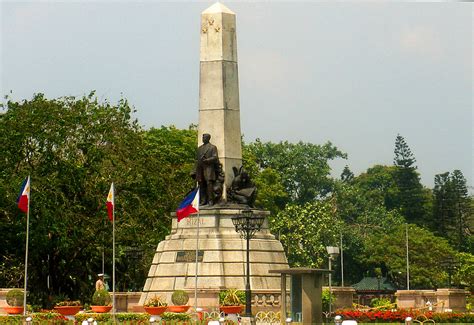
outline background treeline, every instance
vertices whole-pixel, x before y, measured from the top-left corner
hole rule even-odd
[[[117,289],[121,291],[142,289],[157,244],[170,232],[170,213],[194,184],[189,175],[193,164],[198,139],[195,125],[184,131],[171,126],[144,130],[131,116],[134,110],[124,98],[115,104],[101,101],[92,93],[82,98],[66,97],[50,100],[40,94],[20,102],[5,100],[0,118],[0,238],[0,287],[23,287],[23,279],[26,227],[26,216],[15,206],[22,179],[31,174],[31,205],[28,285],[32,302],[48,308],[59,295],[88,302],[92,294],[96,273],[101,272],[104,260],[106,273],[111,273],[112,241],[112,227],[106,216],[105,199],[111,182],[115,182],[116,192]],[[410,288],[446,287],[450,275],[454,286],[472,288],[474,284],[473,227],[473,198],[469,196],[465,178],[459,169],[436,175],[434,189],[425,188],[420,182],[414,155],[401,135],[395,139],[393,166],[375,165],[356,177],[347,166],[339,179],[331,176],[330,160],[347,158],[334,144],[252,142],[243,144],[244,165],[258,187],[257,207],[272,211],[270,219],[272,231],[281,240],[291,266],[326,267],[327,257],[324,246],[338,245],[341,237],[344,244],[345,285],[357,282],[365,275],[384,275],[401,288],[406,287],[405,232],[408,227],[410,252]],[[340,281],[340,264],[336,263],[335,282]]]

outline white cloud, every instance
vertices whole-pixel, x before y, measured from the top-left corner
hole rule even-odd
[[[411,54],[417,55],[421,57],[431,59],[437,61],[441,59],[443,55],[443,48],[438,37],[436,32],[432,27],[424,26],[412,26],[414,27],[407,28],[402,31],[400,35],[399,42],[402,51]]]

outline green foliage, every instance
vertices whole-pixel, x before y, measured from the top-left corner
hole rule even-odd
[[[0,324],[17,325],[15,324],[22,325],[23,325],[25,316],[19,315],[0,315]]]
[[[7,98],[0,119],[0,140],[2,147],[0,158],[0,231],[2,238],[0,249],[0,287],[18,287],[22,285],[26,219],[15,203],[21,181],[29,174],[32,178],[32,192],[30,226],[29,266],[29,302],[51,308],[54,301],[50,299],[60,292],[89,305],[94,287],[91,275],[101,268],[102,255],[111,256],[111,224],[107,219],[104,201],[111,182],[116,185],[116,286],[119,291],[142,290],[157,243],[169,234],[171,218],[169,212],[174,210],[185,194],[195,183],[189,176],[194,163],[198,132],[194,126],[182,131],[172,126],[143,130],[132,117],[134,110],[124,98],[115,104],[98,100],[93,92],[81,98],[67,97],[48,99],[42,94],[34,95],[32,99],[16,102]],[[243,164],[258,188],[256,205],[271,211],[270,222],[271,232],[281,239],[291,266],[321,267],[328,260],[324,246],[338,244],[341,232],[344,243],[344,256],[346,281],[354,283],[366,272],[378,268],[400,287],[404,286],[405,270],[403,232],[400,228],[406,221],[417,224],[410,238],[412,285],[427,288],[446,283],[447,273],[437,264],[447,253],[456,253],[446,242],[427,231],[428,226],[440,236],[444,236],[458,250],[472,252],[473,237],[471,233],[474,201],[467,194],[466,180],[460,171],[437,175],[433,194],[420,184],[414,156],[403,137],[396,136],[394,166],[372,166],[356,178],[346,165],[340,182],[330,176],[330,160],[347,157],[330,143],[319,145],[300,142],[295,144],[287,142],[274,143],[257,141],[243,145]],[[457,256],[461,263],[452,278],[457,286],[472,288],[472,254]],[[334,263],[336,283],[340,274],[339,263]],[[50,288],[45,285],[44,274],[51,274]],[[106,258],[106,269],[111,270],[110,258]],[[422,238],[428,243],[418,242],[418,237]]]
[[[437,323],[450,323],[448,324],[457,323],[470,324],[474,323],[474,314],[466,313],[435,313],[430,317]]]
[[[373,298],[370,303],[370,306],[373,307],[377,307],[377,309],[382,310],[388,310],[393,309],[393,305],[390,299],[388,298]]]
[[[144,306],[151,307],[159,307],[166,306],[168,305],[164,299],[160,296],[156,296],[156,295],[147,300],[144,305]]]
[[[107,290],[103,289],[104,290],[96,290],[93,295],[92,300],[92,305],[97,306],[110,306],[112,301],[110,293]]]
[[[74,316],[77,323],[80,323],[89,318],[92,318],[96,321],[102,323],[112,323],[112,313],[79,313]],[[121,322],[125,322],[136,321],[139,323],[147,322],[150,318],[149,314],[145,313],[116,313],[115,316],[117,321]]]
[[[21,182],[27,175],[31,175],[32,197],[30,209],[30,234],[29,267],[30,300],[49,308],[53,307],[48,297],[62,292],[74,299],[90,302],[94,286],[90,276],[100,270],[103,252],[106,257],[112,255],[111,225],[106,216],[105,200],[111,181],[115,182],[116,224],[116,253],[117,291],[142,290],[157,243],[169,233],[170,214],[194,182],[188,175],[194,160],[197,133],[195,129],[181,130],[171,127],[143,131],[131,117],[134,110],[124,98],[114,105],[101,101],[92,93],[81,98],[67,97],[49,100],[39,93],[31,99],[18,102],[7,100],[0,118],[0,141],[3,145],[0,160],[0,231],[3,235],[0,247],[0,287],[20,286],[23,282],[23,265],[26,219],[15,204]],[[45,286],[44,273],[51,276],[50,287]],[[111,269],[110,259],[106,258],[105,269]]]
[[[183,290],[175,290],[172,295],[171,298],[173,304],[176,305],[185,305],[188,303],[189,299],[189,297],[187,293]]]
[[[400,190],[397,185],[395,178],[396,167],[392,166],[388,166],[376,165],[367,169],[366,172],[356,177],[354,181],[355,187],[362,192],[361,193],[366,200],[373,202],[379,205],[381,204],[389,210],[395,209],[399,208],[398,197]]]
[[[328,289],[324,289],[322,292],[322,310],[325,312],[329,311],[329,304],[331,299],[331,303],[333,307],[336,301],[336,298],[334,294],[335,293],[330,293]]]
[[[67,300],[63,300],[65,301],[60,301],[56,303],[57,308],[58,307],[65,306],[81,306],[81,302],[77,300],[75,301]]]
[[[0,256],[17,256],[16,261],[24,254],[25,218],[20,216],[15,205],[15,199],[21,179],[30,173],[32,189],[30,228],[36,230],[30,233],[29,259],[30,267],[29,280],[32,290],[31,299],[45,299],[50,292],[44,280],[44,274],[50,274],[53,288],[59,291],[59,283],[62,291],[73,297],[82,295],[84,299],[90,299],[92,284],[85,279],[100,266],[101,252],[96,248],[109,243],[109,224],[105,223],[106,214],[103,201],[111,181],[115,178],[127,179],[118,166],[125,162],[132,163],[132,148],[139,145],[139,129],[136,122],[129,120],[132,110],[124,99],[114,106],[106,102],[100,104],[93,93],[80,99],[69,97],[49,100],[39,93],[31,99],[20,102],[7,101],[7,111],[0,116],[0,142],[5,143],[0,160],[0,189],[1,201],[0,212],[4,217],[0,223],[0,232],[5,233],[9,228],[16,236],[5,236],[6,244],[0,248]],[[123,208],[118,201],[117,213]]]
[[[474,294],[473,296],[472,291],[469,292],[471,292],[466,298],[466,310],[469,314],[470,313],[474,311]]]
[[[330,177],[330,171],[329,160],[340,158],[346,158],[346,155],[339,150],[329,142],[321,146],[309,143],[300,142],[295,144],[285,141],[277,144],[269,142],[263,143],[258,138],[255,142],[250,144],[246,147],[247,157],[254,161],[257,167],[257,171],[261,172],[267,169],[271,169],[280,175],[281,180],[281,184],[287,194],[287,201],[281,203],[285,204],[291,202],[301,204],[311,201],[319,197],[323,197],[332,191],[333,185],[333,181]],[[255,178],[252,168],[250,168],[250,175]],[[281,194],[279,198],[284,198]]]
[[[372,270],[377,267],[381,268],[382,273],[390,278],[398,287],[402,288],[406,286],[403,267],[405,263],[403,259],[403,250],[397,250],[397,255],[393,256],[382,251],[386,245],[380,241],[375,244],[373,238],[384,238],[388,240],[396,229],[406,222],[407,216],[405,207],[419,209],[417,213],[417,222],[423,223],[426,218],[425,212],[429,211],[430,200],[429,190],[423,189],[417,193],[423,197],[415,202],[404,201],[403,196],[408,193],[398,181],[399,166],[384,166],[376,165],[355,178],[351,183],[340,183],[336,186],[335,195],[338,216],[346,222],[343,233],[345,243],[344,254],[344,263],[352,266],[344,275],[353,283],[360,280],[363,274]],[[382,264],[368,262],[374,260],[369,255],[375,250],[374,245],[380,246],[380,253],[388,259],[399,259],[396,269],[383,262],[384,258],[377,259]],[[436,257],[436,251],[429,250],[425,253],[428,260]],[[430,280],[431,283],[438,283],[440,279],[439,275],[437,280]],[[430,272],[430,276],[436,274]]]
[[[410,276],[410,288],[421,289],[439,287],[443,286],[446,282],[447,274],[442,266],[442,261],[456,253],[445,239],[435,236],[430,232],[415,225],[409,225],[409,242]],[[391,275],[392,281],[402,288],[406,285],[403,280],[406,278],[406,248],[405,225],[401,225],[394,228],[391,232],[381,233],[377,233],[369,235],[365,247],[363,256],[361,258],[363,263],[373,268],[380,267],[387,273]]]
[[[71,321],[67,321],[61,314],[54,312],[35,312],[26,316],[20,315],[12,315],[4,316],[0,315],[0,324],[6,324],[11,325],[15,324],[22,325],[26,323],[25,321],[26,317],[31,317],[34,324],[66,324]]]
[[[354,179],[354,175],[347,165],[344,168],[342,174],[341,172],[341,177],[340,177],[342,182],[346,183],[350,183]]]
[[[397,166],[405,168],[411,168],[416,161],[416,160],[404,138],[398,134],[395,141],[395,148],[394,152],[395,156],[394,161],[394,165]]]
[[[96,321],[99,322],[106,322],[111,321],[112,317],[113,316],[109,313],[91,313],[85,312],[87,313],[79,313],[75,315],[74,314],[75,320],[79,323],[80,323],[87,319],[92,318]]]
[[[6,295],[6,301],[9,306],[23,306],[24,304],[24,291],[19,289],[12,289],[8,291]]]
[[[467,182],[460,170],[455,170],[451,173],[447,172],[441,174],[435,175],[435,186],[433,190],[434,198],[434,206],[432,226],[433,230],[438,234],[448,239],[451,244],[461,251],[467,252],[472,251],[472,235],[471,228],[474,221],[472,205],[472,198],[468,197]]]
[[[395,142],[395,156],[394,160],[395,172],[393,175],[398,190],[398,194],[396,197],[396,205],[409,223],[414,223],[421,225],[425,223],[429,220],[431,197],[427,196],[421,184],[419,175],[414,164],[416,161],[410,149],[402,136],[398,135]]]
[[[285,249],[290,266],[297,266],[320,267],[327,258],[325,246],[336,243],[339,236],[341,222],[335,216],[332,204],[327,200],[307,203],[302,206],[294,204],[289,204],[276,216],[269,216],[271,227],[273,233],[278,236]]]
[[[66,323],[63,321],[65,321],[64,317],[59,313],[53,311],[51,312],[41,312],[32,314],[32,318],[34,322],[42,322],[46,321],[55,323],[57,322],[62,323]]]
[[[242,305],[246,303],[246,295],[244,291],[231,288],[223,291],[219,292],[219,304],[223,306],[235,306]]]
[[[161,319],[164,321],[187,321],[191,320],[191,315],[187,313],[179,313],[169,312],[165,312],[161,315]]]
[[[453,280],[456,285],[461,288],[464,288],[470,292],[474,292],[474,255],[469,253],[461,253],[456,254],[456,259],[459,263],[454,274]]]

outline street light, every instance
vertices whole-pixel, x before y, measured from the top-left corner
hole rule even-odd
[[[332,268],[330,267],[332,266],[331,261],[335,259],[336,259],[339,254],[339,247],[335,246],[327,246],[326,248],[327,252],[329,255],[329,277],[328,275],[329,283],[329,317],[331,316],[332,302],[332,296],[331,277],[331,272]]]
[[[246,239],[246,269],[247,267],[246,276],[246,304],[245,317],[252,317],[251,310],[251,296],[250,281],[250,277],[249,248],[250,240],[256,232],[260,230],[265,218],[262,216],[253,216],[253,211],[247,208],[248,209],[243,210],[240,215],[232,217],[232,222],[235,227],[236,232],[238,232],[242,239]]]

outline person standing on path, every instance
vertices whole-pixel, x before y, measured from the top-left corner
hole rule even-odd
[[[96,291],[100,290],[104,290],[106,288],[105,285],[104,279],[104,275],[105,274],[101,273],[96,276],[98,276],[98,280],[96,281],[95,286]]]

